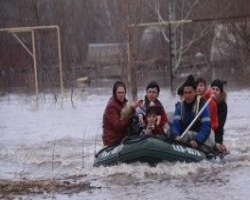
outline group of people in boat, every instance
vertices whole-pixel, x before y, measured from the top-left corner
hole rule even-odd
[[[223,86],[223,81],[216,79],[208,86],[207,82],[204,78],[200,77],[195,80],[193,75],[189,75],[185,81],[179,86],[177,93],[181,99],[175,104],[175,112],[172,120],[168,119],[167,114],[162,104],[158,99],[160,92],[159,84],[155,81],[150,82],[146,88],[146,94],[144,98],[135,103],[128,103],[126,96],[126,86],[121,80],[114,83],[112,96],[108,102],[103,115],[103,133],[102,138],[104,146],[110,146],[121,143],[129,134],[136,134],[159,135],[178,141],[184,142],[194,148],[200,148],[205,151],[212,149],[225,154],[228,151],[223,143],[224,125],[226,121],[227,113],[226,93]]]

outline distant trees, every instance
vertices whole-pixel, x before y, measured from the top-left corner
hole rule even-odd
[[[243,18],[231,20],[225,23],[217,24],[215,31],[216,31],[214,40],[212,44],[213,45],[211,59],[218,62],[219,60],[228,61],[221,65],[226,65],[236,71],[241,72],[241,79],[249,77],[250,69],[250,17],[247,18]]]
[[[235,19],[232,17],[243,15],[250,15],[250,5],[248,0],[234,1],[236,0],[212,0],[208,1],[194,0],[92,0],[55,0],[51,1],[47,0],[14,0],[10,1],[0,1],[0,26],[5,27],[49,25],[59,25],[61,32],[62,49],[63,59],[63,67],[68,80],[74,80],[79,73],[77,72],[84,70],[87,64],[88,43],[125,43],[129,44],[126,52],[127,64],[132,67],[127,69],[127,80],[131,74],[130,84],[136,86],[138,81],[144,84],[147,78],[159,77],[163,74],[169,73],[170,48],[169,46],[170,38],[168,25],[156,26],[138,26],[142,23],[155,22],[163,23],[172,20],[192,20],[187,23],[172,23],[171,28],[175,38],[171,39],[175,41],[174,47],[175,61],[173,69],[176,73],[180,65],[181,67],[186,58],[195,57],[196,54],[203,55],[205,60],[209,61],[213,41],[216,34],[215,30],[218,24],[227,24],[223,39],[230,51],[225,59],[237,59],[237,65],[242,66],[244,70],[249,71],[249,18]],[[47,65],[53,66],[57,59],[53,52],[53,44],[54,36],[46,32],[42,32],[37,35],[36,40],[38,58],[42,69]],[[3,45],[8,43],[9,41],[2,42],[2,38],[7,38],[0,35],[0,56],[2,56],[3,49]],[[174,15],[170,16],[170,2],[174,3]],[[153,68],[158,70],[153,71]]]
[[[238,65],[243,67],[242,70],[246,73],[244,74],[249,74],[250,72],[250,15],[248,18],[242,19],[238,21],[232,22],[228,24],[228,30],[229,34],[228,35],[224,35],[224,38],[228,44],[230,48],[230,52],[229,56],[230,56],[236,59],[238,63]]]

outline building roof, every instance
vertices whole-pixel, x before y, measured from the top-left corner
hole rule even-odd
[[[124,43],[90,43],[88,46],[87,62],[89,63],[102,64],[106,64],[115,63],[113,64],[123,61],[126,55],[126,44]]]

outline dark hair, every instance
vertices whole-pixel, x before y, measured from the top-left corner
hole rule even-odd
[[[156,88],[159,94],[160,91],[160,88],[158,83],[155,81],[151,81],[147,86],[146,90],[148,90],[150,88]]]
[[[162,111],[162,108],[161,107],[156,105],[157,106],[151,106],[147,107],[146,112],[146,116],[150,115],[148,114],[153,114],[160,115]]]
[[[119,87],[123,87],[125,90],[125,94],[126,92],[126,85],[121,81],[117,81],[114,83],[113,90],[113,94],[115,97],[118,86]]]
[[[183,84],[181,85],[177,88],[177,94],[179,95],[183,95],[184,93],[184,89]]]
[[[194,78],[192,74],[190,74],[187,78],[183,85],[183,88],[188,87],[193,87],[196,91],[196,83]]]
[[[196,79],[196,87],[199,83],[203,83],[206,87],[207,86],[207,82],[205,78],[201,77],[200,77]]]

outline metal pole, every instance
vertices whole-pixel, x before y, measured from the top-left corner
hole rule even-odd
[[[57,33],[57,37],[58,47],[58,51],[59,67],[60,79],[60,83],[61,99],[63,103],[64,95],[63,80],[62,64],[62,60],[61,49],[61,45],[60,30],[58,26],[56,27]]]
[[[33,54],[30,50],[22,41],[13,31],[12,34],[14,37],[23,47],[32,57],[34,60],[34,58]]]
[[[28,53],[32,56],[34,64],[35,83],[36,95],[37,95],[36,99],[38,100],[38,92],[39,94],[38,85],[37,66],[36,54],[35,43],[35,37],[34,32],[35,30],[52,29],[56,29],[57,31],[58,52],[59,67],[60,79],[61,95],[62,101],[64,96],[63,81],[62,62],[61,48],[61,44],[60,31],[59,27],[55,25],[50,25],[52,26],[42,26],[26,27],[22,27],[4,28],[0,28],[0,33],[3,32],[7,32],[12,34],[15,38],[24,48]],[[15,33],[19,33],[21,32],[26,33],[31,32],[32,40],[32,42],[33,54],[29,49],[21,40]]]
[[[26,27],[21,27],[5,28],[0,28],[0,32],[6,32],[4,31],[11,32],[29,32],[33,30],[49,29],[54,29],[58,27],[59,26],[52,25],[50,26],[42,26]]]
[[[32,44],[33,56],[34,70],[35,78],[35,82],[36,98],[37,103],[39,98],[38,95],[39,91],[38,90],[38,85],[37,70],[37,65],[36,56],[35,41],[34,30],[32,30],[31,32],[32,40]]]
[[[130,31],[129,29],[131,28],[127,27],[127,77],[128,87],[130,91],[131,89],[131,59],[130,44]]]
[[[172,39],[171,28],[171,24],[169,24],[169,58],[170,56],[169,60],[169,64],[170,76],[170,88],[172,93],[173,91],[173,66],[172,59],[173,61],[172,56],[173,58],[172,49]]]
[[[130,0],[127,0],[127,26],[126,28],[127,44],[127,80],[130,92],[131,95],[133,100],[136,100],[137,98],[137,83],[136,76],[135,67],[132,62],[131,57],[131,35],[130,18]]]

